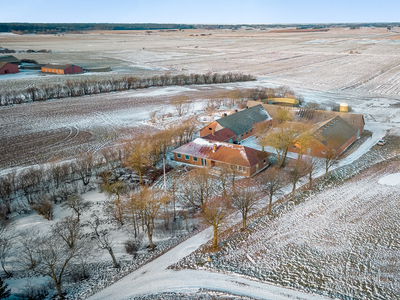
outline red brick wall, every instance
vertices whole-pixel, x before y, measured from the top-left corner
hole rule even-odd
[[[250,168],[251,167],[246,167],[246,173],[236,171],[238,175],[241,175],[250,177],[257,173],[259,171],[265,168],[269,163],[268,159],[267,157],[265,165],[263,161],[263,160],[259,162],[259,166],[258,171],[256,165]],[[201,166],[201,158],[197,157],[197,162],[194,161],[192,155],[191,157],[190,155],[188,160],[185,159],[185,155],[181,154],[181,158],[178,158],[177,153],[174,153],[174,160],[180,162],[191,164],[197,166]],[[230,165],[226,163],[214,161],[207,159],[206,164],[206,166],[214,166],[225,167],[230,168]]]
[[[199,166],[201,166],[201,158],[198,157],[196,163],[193,159],[193,156],[189,156],[189,160],[187,160],[185,159],[185,155],[181,154],[181,158],[178,158],[177,153],[174,153],[174,160],[177,161],[191,164]],[[207,166],[209,166],[211,162],[212,161],[207,160]]]
[[[208,135],[212,133],[212,132],[213,131],[208,128],[212,128],[214,131],[218,124],[215,120],[214,122],[213,122],[200,130],[200,137],[203,137]]]
[[[18,66],[13,64],[7,63],[7,64],[3,66],[0,70],[0,74],[11,74],[18,73],[19,71],[19,70]]]

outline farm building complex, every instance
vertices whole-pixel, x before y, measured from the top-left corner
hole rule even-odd
[[[200,137],[216,141],[235,143],[239,143],[243,140],[255,134],[254,127],[256,123],[272,121],[270,116],[260,103],[259,104],[252,107],[222,118],[217,120],[206,126],[200,130]]]
[[[42,70],[42,72],[50,73],[63,74],[71,74],[82,73],[83,71],[82,67],[70,64],[62,65],[57,65],[47,64],[49,65],[45,65],[41,68]]]
[[[343,112],[314,110],[296,107],[283,107],[267,104],[262,104],[265,110],[274,118],[278,115],[279,110],[284,109],[290,113],[292,118],[291,123],[295,126],[309,127],[315,135],[314,141],[309,148],[303,150],[297,142],[289,151],[299,153],[320,157],[324,157],[329,149],[333,149],[338,156],[343,151],[349,146],[363,133],[365,123],[363,115]],[[259,101],[247,101],[247,107],[255,107],[261,104]]]
[[[267,167],[269,163],[268,159],[269,155],[268,153],[256,150],[245,146],[232,144],[224,142],[218,142],[206,140],[201,138],[198,138],[172,151],[174,154],[174,159],[177,161],[199,166],[220,167],[226,167],[245,176],[253,176]]]
[[[257,133],[257,129],[265,128],[269,130],[273,124],[273,117],[280,124],[279,118],[282,113],[278,110],[286,110],[290,115],[290,121],[285,122],[285,126],[295,130],[297,135],[289,151],[319,157],[326,157],[328,153],[333,152],[336,157],[348,147],[363,133],[365,123],[363,115],[341,112],[313,110],[290,106],[280,106],[262,103],[258,101],[248,101],[246,109],[227,116],[226,114],[221,118],[200,129],[200,137],[172,151],[175,161],[186,163],[198,166],[219,167],[226,167],[245,176],[252,176],[266,168],[269,164],[269,153],[240,145],[243,140]],[[301,142],[300,136],[306,132],[310,132],[310,137],[307,143]],[[263,125],[257,128],[256,124]]]
[[[0,75],[5,74],[9,74],[18,73],[19,71],[19,69],[17,65],[6,62],[0,61]]]

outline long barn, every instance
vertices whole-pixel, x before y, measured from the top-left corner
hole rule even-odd
[[[55,65],[49,64],[42,67],[42,72],[48,73],[63,74],[72,74],[81,73],[83,72],[83,68],[75,65],[70,64],[62,65]]]

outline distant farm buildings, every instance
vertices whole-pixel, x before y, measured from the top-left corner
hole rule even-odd
[[[0,75],[6,74],[10,74],[19,73],[19,69],[17,65],[6,62],[0,61]]]
[[[198,166],[219,167],[224,167],[243,176],[252,176],[266,168],[269,164],[269,154],[265,152],[259,151],[248,147],[222,142],[209,141],[201,138],[198,138],[172,151],[174,154],[174,160]]]
[[[239,143],[243,140],[251,136],[255,133],[254,127],[256,123],[272,121],[271,117],[259,102],[254,106],[228,116],[225,116],[209,124],[200,130],[200,137],[211,140],[232,143]]]
[[[83,72],[83,68],[75,65],[69,64],[61,65],[57,65],[50,64],[42,66],[42,72],[48,73],[63,74],[74,74],[81,73]]]

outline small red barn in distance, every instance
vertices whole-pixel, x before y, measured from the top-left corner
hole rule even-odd
[[[55,65],[49,64],[42,67],[42,72],[50,73],[63,74],[72,74],[81,73],[83,72],[83,68],[75,65],[70,64],[62,65]]]
[[[8,74],[19,73],[19,69],[17,65],[5,62],[0,62],[0,75],[4,74]]]

